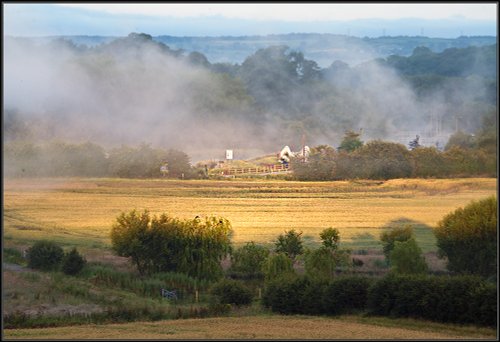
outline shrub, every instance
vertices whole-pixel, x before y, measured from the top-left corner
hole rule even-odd
[[[304,277],[299,277],[295,275],[284,275],[267,283],[262,296],[262,302],[264,306],[271,308],[272,311],[281,313],[282,314],[298,314],[303,313],[303,302],[304,304],[303,296],[309,284],[309,280]]]
[[[201,219],[197,217],[191,220],[180,220],[163,214],[158,217],[151,217],[147,210],[142,213],[133,210],[128,213],[122,213],[118,218],[111,231],[111,241],[114,252],[120,256],[130,257],[141,275],[160,272],[177,272],[184,273],[190,276],[210,280],[219,279],[223,274],[220,262],[231,250],[230,236],[232,231],[230,222],[226,219],[212,216]]]
[[[478,277],[468,276],[452,276],[406,275],[390,274],[375,282],[368,290],[368,308],[370,314],[398,317],[407,317],[420,318],[447,323],[467,323],[483,325],[495,325],[497,315],[495,286],[490,284]]]
[[[411,225],[406,225],[402,227],[393,228],[392,230],[381,233],[380,239],[383,245],[383,252],[388,262],[390,259],[390,252],[394,249],[394,245],[397,240],[401,242],[406,241],[413,237],[413,229]]]
[[[38,241],[31,247],[27,250],[28,267],[35,269],[46,270],[54,270],[59,268],[64,255],[64,252],[62,248],[53,241]]]
[[[76,248],[74,248],[68,253],[64,255],[62,266],[62,270],[65,274],[70,275],[75,275],[81,272],[86,263],[86,259],[82,256],[79,253]]]
[[[364,145],[352,153],[361,158],[362,161],[360,169],[356,171],[361,178],[376,179],[382,179],[403,178],[411,176],[412,171],[411,158],[410,153],[404,145],[397,143],[388,142],[379,140],[373,140]]]
[[[408,240],[404,241],[395,241],[393,250],[390,252],[390,256],[389,260],[393,270],[398,273],[411,274],[426,273],[428,269],[425,259],[422,254],[422,251],[417,244],[416,240],[413,237]]]
[[[325,313],[324,303],[325,297],[325,292],[329,283],[326,281],[309,278],[309,281],[301,297],[301,313],[309,315],[319,315]]]
[[[333,280],[327,287],[324,293],[324,301],[323,299],[325,313],[334,314],[348,313],[357,310],[362,310],[366,307],[368,290],[370,283],[368,278],[356,276],[347,276],[349,277],[344,277]]]
[[[266,281],[270,281],[283,275],[290,274],[294,274],[294,270],[293,267],[292,262],[287,256],[282,253],[278,253],[273,255],[269,257],[264,264],[263,268],[265,279]]]
[[[472,202],[464,208],[459,208],[446,216],[438,223],[438,227],[434,231],[437,240],[438,251],[441,257],[447,257],[448,261],[447,268],[451,271],[463,273],[477,274],[484,276],[491,276],[496,274],[497,264],[497,199],[493,196],[477,202]]]
[[[250,290],[244,285],[240,281],[229,279],[223,279],[218,282],[211,287],[210,293],[218,298],[218,302],[222,304],[233,304],[238,306],[251,304],[252,300],[252,294]]]
[[[230,272],[237,277],[248,278],[263,278],[263,267],[265,262],[269,255],[269,250],[262,246],[257,245],[253,242],[249,242],[244,246],[234,251],[231,257],[232,261]]]
[[[366,307],[367,295],[369,284],[368,278],[356,277],[346,277],[327,282],[323,280],[312,279],[306,276],[289,276],[291,275],[278,278],[268,283],[263,294],[263,304],[268,307],[273,311],[283,314],[308,314],[315,315],[327,313],[328,314],[334,314],[347,313],[356,310],[362,310]]]
[[[322,181],[334,179],[335,160],[336,155],[335,151],[331,146],[321,145],[311,149],[311,152],[307,159],[307,162],[303,162],[302,157],[296,157],[291,159],[291,167],[295,178],[302,181],[320,180]]]
[[[413,162],[413,177],[440,177],[445,175],[449,173],[448,166],[443,155],[437,148],[433,147],[419,147],[411,151],[411,154]]]
[[[305,258],[305,270],[307,275],[312,278],[317,279],[321,279],[328,280],[332,278],[334,274],[336,265],[335,258],[332,251],[328,248],[322,247],[315,250],[307,252]]]

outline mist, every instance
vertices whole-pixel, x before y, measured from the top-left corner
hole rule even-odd
[[[474,103],[474,99],[486,96],[486,90],[481,82],[468,82],[462,87],[452,83],[446,83],[426,94],[417,94],[408,81],[380,59],[356,65],[335,61],[329,68],[321,69],[312,61],[305,59],[298,64],[305,70],[280,70],[280,65],[297,61],[296,56],[284,49],[249,56],[243,64],[234,66],[235,72],[231,75],[213,72],[207,67],[191,63],[181,51],[173,50],[142,35],[137,34],[89,48],[78,47],[67,41],[56,40],[44,45],[28,39],[6,39],[4,49],[4,108],[31,123],[34,138],[43,141],[56,139],[75,142],[91,141],[109,148],[124,145],[152,144],[156,148],[173,148],[186,152],[192,160],[223,159],[225,149],[234,149],[236,159],[244,159],[278,152],[285,144],[298,151],[305,135],[307,145],[324,144],[338,146],[346,130],[361,130],[363,140],[384,139],[406,144],[419,133],[422,144],[443,146],[450,134],[456,130],[459,117],[462,130],[473,132],[481,124],[475,107],[468,108],[464,103]],[[358,51],[369,51],[363,46],[353,48],[353,55]],[[304,80],[306,67],[314,77]],[[270,64],[274,60],[281,61],[275,67]]]
[[[162,51],[154,44],[144,44],[139,47],[104,51],[94,50],[78,53],[68,44],[60,42],[37,46],[26,41],[7,39],[5,48],[4,69],[4,90],[5,108],[14,109],[22,115],[37,122],[37,128],[47,128],[37,133],[40,139],[59,139],[73,141],[93,141],[109,147],[125,144],[136,145],[142,142],[150,143],[157,147],[176,148],[193,155],[202,150],[220,149],[220,153],[216,157],[223,156],[226,148],[243,147],[244,142],[255,141],[253,128],[240,120],[234,120],[232,116],[241,118],[250,107],[242,108],[240,99],[231,104],[232,96],[220,78],[201,68],[190,65],[186,62]],[[256,144],[265,147],[265,141]],[[217,107],[215,112],[211,105]],[[212,152],[205,157],[211,157]]]

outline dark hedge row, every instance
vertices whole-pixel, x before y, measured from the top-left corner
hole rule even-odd
[[[370,313],[380,315],[421,318],[448,323],[468,323],[491,326],[496,325],[497,311],[497,293],[495,284],[489,283],[478,277],[468,276],[432,276],[424,275],[416,276],[390,275],[376,282],[369,290],[367,306]]]
[[[419,318],[448,323],[467,323],[488,326],[495,326],[497,319],[497,296],[496,285],[488,282],[478,277],[466,276],[433,276],[429,275],[407,276],[392,274],[379,279],[373,279],[355,276],[348,276],[335,279],[328,283],[315,281],[304,277],[290,277],[277,279],[268,283],[263,294],[263,304],[276,312],[284,314],[320,314],[335,315],[363,311],[369,314],[397,317],[408,317]]]
[[[274,311],[284,314],[329,314],[333,315],[362,310],[366,307],[367,295],[371,280],[365,277],[349,276],[338,278],[330,282],[319,281],[313,280],[307,277],[290,276],[283,278],[277,279],[268,283],[263,294],[262,300],[264,305],[271,308]]]

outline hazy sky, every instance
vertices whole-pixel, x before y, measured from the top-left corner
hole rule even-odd
[[[114,13],[142,14],[144,15],[185,17],[208,16],[218,15],[230,18],[235,18],[259,20],[314,21],[333,20],[346,20],[372,18],[396,19],[407,17],[413,17],[431,19],[447,18],[460,16],[466,18],[484,20],[496,20],[496,3],[475,3],[424,3],[420,4],[416,3],[335,3],[239,3],[189,3],[163,4],[159,3],[97,4],[58,4],[62,6],[70,6]]]
[[[497,3],[312,3],[72,3],[32,3],[3,3],[4,14],[4,34],[16,36],[86,35],[123,36],[131,32],[142,32],[154,35],[193,36],[227,36],[280,34],[292,32],[346,34],[358,36],[379,36],[383,31],[390,35],[413,35],[425,33],[428,37],[456,37],[460,35],[496,35],[496,23]]]

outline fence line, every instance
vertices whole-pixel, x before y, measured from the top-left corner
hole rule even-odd
[[[222,175],[226,176],[242,174],[268,174],[273,173],[288,172],[290,169],[287,164],[279,164],[275,165],[255,167],[233,168],[222,169],[221,172]]]

